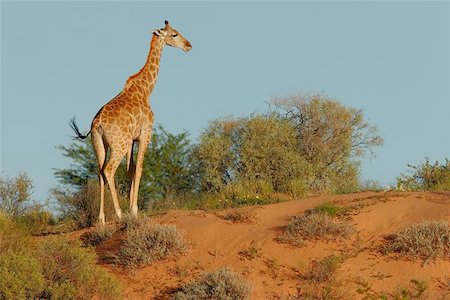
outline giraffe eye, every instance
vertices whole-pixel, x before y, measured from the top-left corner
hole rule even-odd
[[[179,36],[176,34],[172,34],[172,38],[173,37]]]

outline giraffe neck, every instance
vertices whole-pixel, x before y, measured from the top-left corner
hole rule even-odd
[[[156,35],[153,35],[151,42],[150,49],[146,62],[139,72],[129,77],[126,83],[125,88],[126,89],[134,84],[139,85],[145,92],[147,97],[150,95],[154,88],[159,70],[160,58],[165,44],[163,38]]]

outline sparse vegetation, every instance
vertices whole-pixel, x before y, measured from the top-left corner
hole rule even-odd
[[[394,300],[412,300],[427,299],[426,294],[428,287],[427,283],[423,280],[413,279],[408,286],[404,287],[399,287],[392,293],[390,298]],[[382,299],[389,299],[384,293],[377,298]]]
[[[235,209],[225,214],[223,217],[226,220],[232,221],[234,223],[249,223],[252,221],[253,217],[253,216],[249,211],[243,210],[239,210]]]
[[[314,283],[307,283],[303,282],[300,286],[297,287],[297,295],[293,297],[287,298],[290,300],[335,300],[350,299],[348,296],[348,292],[337,286],[329,283],[320,284]]]
[[[412,165],[408,165],[412,170],[407,174],[401,174],[397,179],[397,188],[401,190],[406,190],[410,191],[419,190],[450,190],[450,160],[445,158],[445,162],[441,164],[437,161],[433,164],[426,157],[426,161],[420,165],[416,166]]]
[[[106,226],[95,226],[95,227],[88,231],[83,234],[80,238],[83,243],[88,246],[97,246],[111,238],[115,231],[115,228]]]
[[[262,253],[262,249],[253,245],[250,246],[250,247],[246,249],[241,251],[239,254],[245,258],[246,258],[250,260],[261,257]]]
[[[179,253],[185,250],[186,244],[181,234],[174,225],[165,225],[149,223],[144,224],[139,226],[129,226],[126,231],[126,239],[120,249],[118,257],[118,263],[128,267],[136,267],[144,264],[148,264],[156,260],[166,259],[169,255]]]
[[[208,272],[203,274],[197,279],[183,286],[173,295],[172,300],[190,300],[194,299],[201,300],[207,300],[211,299],[218,300],[243,300],[249,298],[250,290],[250,286],[231,270],[225,267],[212,272]]]
[[[349,236],[354,232],[354,228],[347,222],[335,222],[328,214],[320,212],[313,212],[300,216],[293,217],[290,223],[286,225],[282,234],[278,237],[278,241],[290,243],[296,245],[300,245],[304,244],[305,240],[326,239],[330,239],[345,238]]]
[[[446,259],[450,259],[450,228],[448,223],[444,221],[422,221],[422,222],[410,225],[401,230],[397,233],[391,235],[386,238],[386,244],[382,246],[382,253],[396,253],[405,257],[418,258],[427,261],[441,257]]]
[[[338,268],[341,262],[341,257],[334,255],[330,255],[321,260],[313,261],[310,267],[306,273],[302,275],[303,279],[320,283],[329,282]]]
[[[306,211],[307,214],[316,213],[324,213],[330,216],[330,217],[334,217],[342,213],[345,209],[333,203],[327,202],[325,202],[316,207],[313,208]]]
[[[32,187],[32,182],[27,175],[22,173],[17,176],[12,178],[4,177],[0,177],[0,212],[13,218],[16,223],[20,223],[24,227],[31,233],[36,235],[46,231],[47,228],[54,223],[53,217],[51,213],[44,210],[42,205],[33,204],[30,199]]]

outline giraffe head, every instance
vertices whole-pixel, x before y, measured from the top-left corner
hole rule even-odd
[[[153,33],[154,34],[163,38],[164,38],[166,44],[170,46],[175,47],[182,49],[186,52],[192,49],[192,47],[189,41],[185,38],[175,29],[170,26],[168,21],[166,19],[165,23],[165,27],[160,29],[154,30]]]

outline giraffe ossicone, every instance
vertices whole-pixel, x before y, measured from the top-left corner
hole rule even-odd
[[[77,138],[84,139],[90,135],[98,163],[100,192],[100,204],[99,219],[100,223],[105,224],[104,204],[105,194],[105,180],[110,189],[116,214],[120,220],[122,214],[115,185],[115,171],[126,154],[128,176],[131,180],[130,195],[130,210],[133,215],[137,215],[138,208],[137,204],[138,198],[139,185],[142,173],[144,155],[150,142],[154,120],[154,116],[149,103],[149,97],[154,88],[158,74],[160,60],[163,48],[167,45],[179,48],[187,52],[192,48],[191,44],[175,29],[170,26],[169,22],[165,21],[165,27],[154,31],[150,45],[150,50],[145,65],[135,74],[129,77],[122,91],[115,97],[103,106],[95,116],[92,122],[90,131],[85,135],[80,132],[74,118],[70,120],[70,125],[76,134]],[[138,147],[135,159],[133,148],[136,144]],[[107,161],[108,150],[110,154]]]

